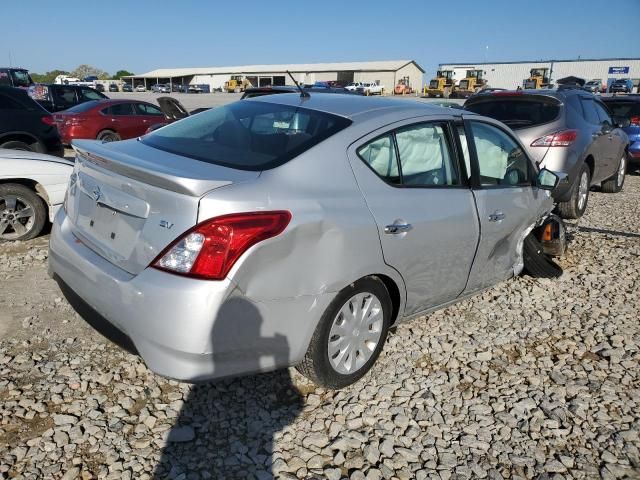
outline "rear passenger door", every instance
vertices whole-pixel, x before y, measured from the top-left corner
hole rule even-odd
[[[411,314],[455,299],[464,289],[472,262],[479,234],[477,218],[473,198],[458,158],[449,122],[445,121],[406,122],[375,132],[352,145],[348,153],[358,184],[376,223],[385,263],[396,269],[404,279],[407,293],[405,314]]]
[[[135,114],[133,103],[117,103],[112,105],[103,111],[103,114],[108,117],[107,128],[117,132],[121,139],[126,139],[136,137],[140,129],[140,117]]]
[[[135,136],[143,135],[147,130],[150,127],[157,124],[166,122],[167,120],[165,116],[159,108],[149,104],[143,103],[136,103],[134,106],[135,112],[139,117],[140,121]]]
[[[521,260],[522,246],[521,242],[529,227],[535,223],[545,209],[551,207],[551,200],[548,193],[535,187],[535,167],[521,146],[509,132],[494,124],[478,120],[465,120],[464,128],[459,127],[460,142],[467,147],[469,157],[467,161],[471,167],[471,184],[477,207],[481,233],[477,251],[466,289],[468,293],[493,285],[514,275],[514,268]]]

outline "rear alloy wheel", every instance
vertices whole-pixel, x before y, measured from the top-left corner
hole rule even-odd
[[[2,184],[0,187],[0,241],[28,240],[34,238],[41,232],[47,219],[47,212],[44,204],[41,198],[34,192],[25,186],[16,184]]]
[[[590,186],[590,172],[588,166],[583,164],[580,170],[576,181],[572,188],[571,196],[569,200],[565,202],[559,202],[557,206],[557,210],[560,216],[565,219],[577,219],[583,216],[586,209],[588,201]]]
[[[625,152],[620,160],[618,168],[616,172],[613,176],[606,180],[602,184],[602,191],[605,193],[617,193],[621,191],[623,187],[625,180],[627,161],[626,153]]]
[[[378,357],[385,342],[391,318],[392,306],[389,294],[384,283],[375,277],[366,277],[343,289],[336,297],[324,313],[314,333],[304,359],[296,369],[319,386],[332,389],[345,387],[355,382],[367,373]]]
[[[9,141],[2,144],[0,144],[0,148],[18,150],[24,151],[35,152],[35,150],[28,144],[24,142],[20,141]]]
[[[98,134],[97,139],[103,142],[109,142],[120,141],[121,137],[115,132],[108,130],[104,131],[103,131]]]

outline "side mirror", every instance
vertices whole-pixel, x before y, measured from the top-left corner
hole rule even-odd
[[[559,181],[559,176],[555,173],[544,168],[539,171],[536,184],[537,184],[538,188],[545,190],[552,190],[558,185]]]

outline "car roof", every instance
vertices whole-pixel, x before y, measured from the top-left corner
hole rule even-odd
[[[312,92],[309,97],[303,98],[297,93],[291,93],[275,95],[267,95],[258,97],[248,98],[242,101],[271,103],[306,108],[321,111],[351,119],[357,116],[376,111],[386,110],[385,112],[415,111],[416,115],[425,114],[423,115],[436,114],[451,115],[452,111],[450,108],[431,106],[424,102],[408,100],[403,100],[381,97],[369,97],[356,95],[333,93],[318,93]]]

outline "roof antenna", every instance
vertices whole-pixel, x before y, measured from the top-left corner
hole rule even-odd
[[[288,69],[286,72],[290,77],[296,86],[300,91],[300,97],[303,98],[310,98],[310,94],[309,93],[304,91],[300,85],[295,79]]]

